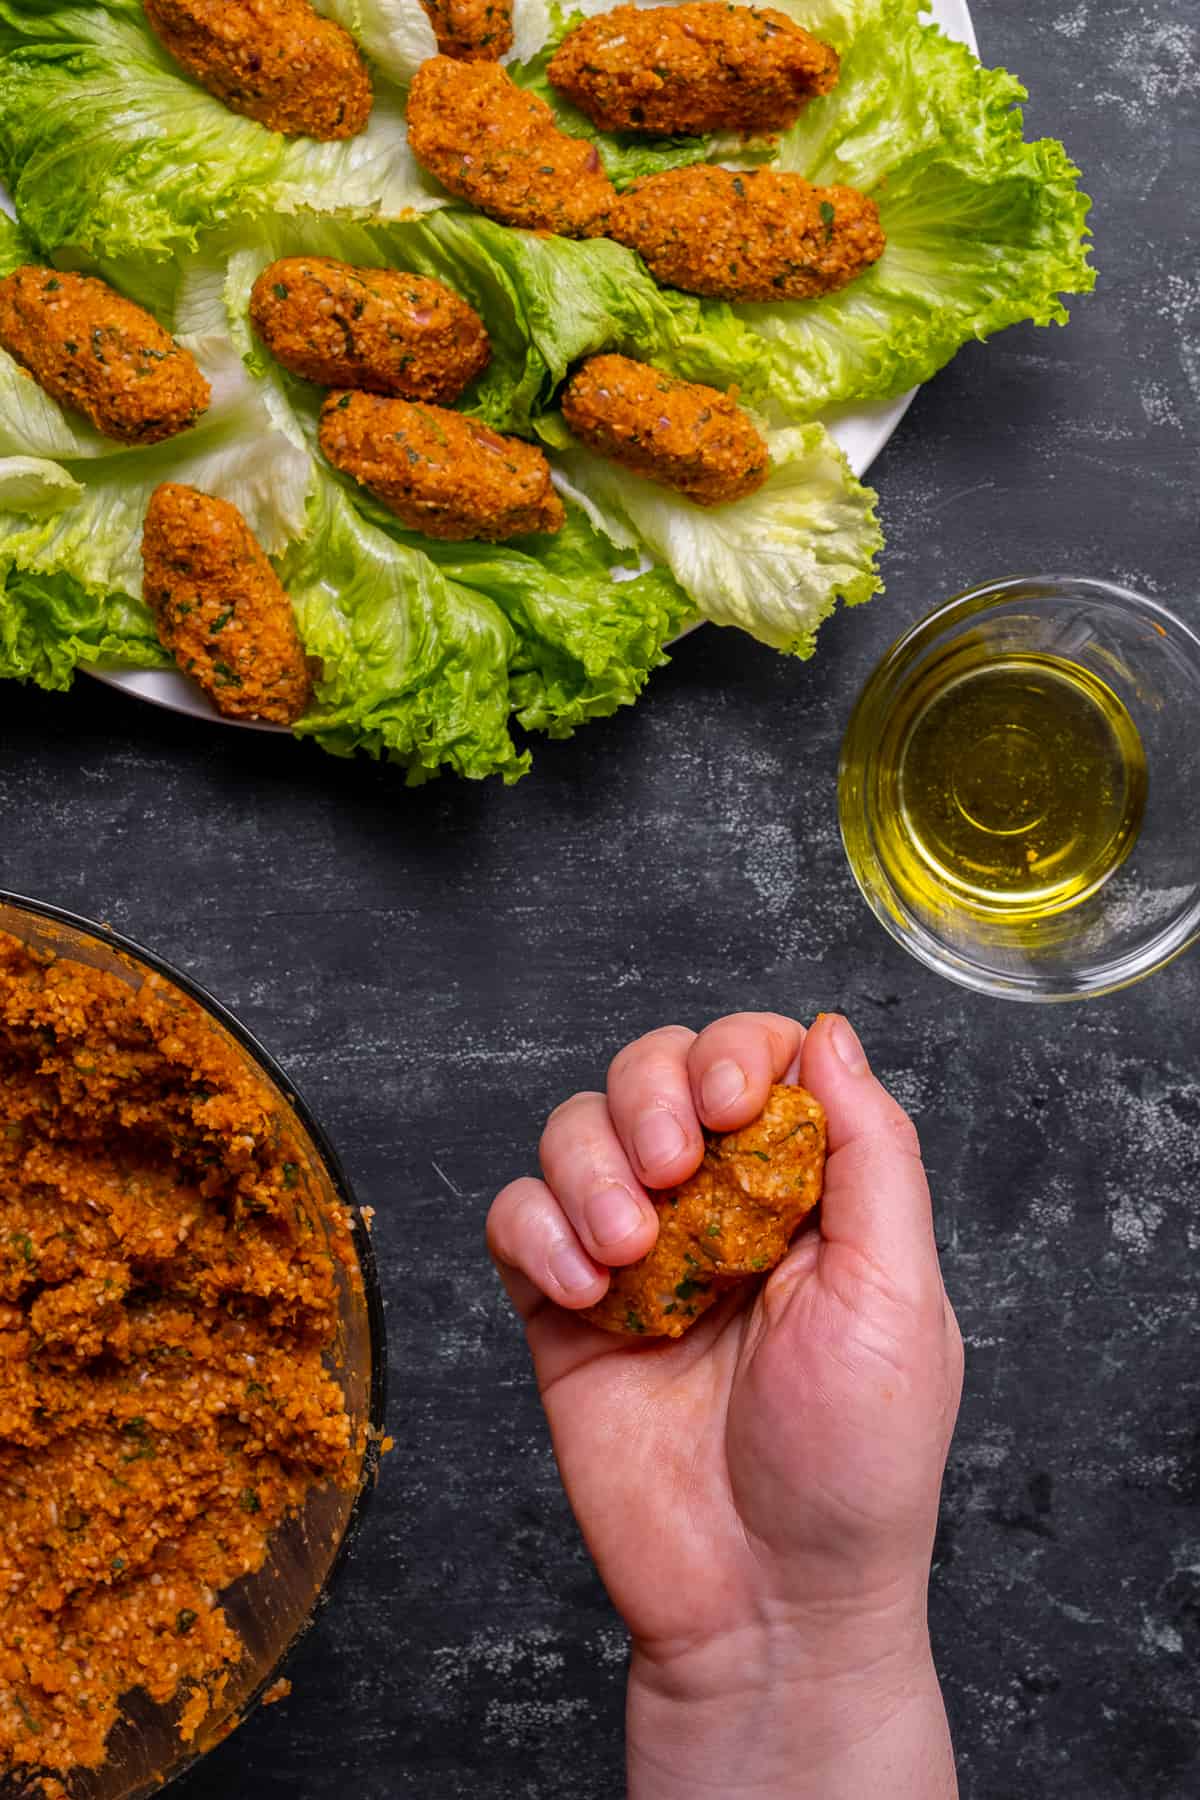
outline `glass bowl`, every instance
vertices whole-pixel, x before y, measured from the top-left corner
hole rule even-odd
[[[322,1214],[338,1202],[349,1209],[357,1267],[339,1268],[339,1330],[331,1361],[344,1392],[353,1427],[365,1427],[364,1453],[354,1489],[312,1488],[302,1511],[275,1530],[263,1569],[223,1590],[220,1603],[245,1646],[245,1654],[193,1742],[183,1746],[174,1728],[179,1706],[159,1707],[138,1690],[128,1696],[109,1740],[108,1759],[98,1771],[77,1771],[67,1783],[73,1800],[141,1800],[162,1790],[228,1735],[278,1678],[284,1661],[311,1624],[349,1547],[376,1476],[385,1405],[385,1332],[377,1269],[365,1222],[330,1143],[281,1069],[247,1030],[195,982],[129,940],[50,905],[0,891],[0,929],[38,947],[106,971],[137,987],[149,969],[201,1006],[256,1078],[275,1098]],[[29,1794],[29,1787],[0,1779],[0,1800]]]
[[[1153,972],[1200,938],[1200,639],[1174,615],[1142,595],[1106,582],[1072,577],[1037,576],[1006,579],[969,590],[941,605],[897,640],[866,682],[846,731],[839,769],[839,816],[843,842],[853,875],[875,915],[896,940],[928,967],[969,989],[1011,999],[1057,1001],[1109,993]],[[1109,877],[1072,904],[1021,924],[938,899],[934,890],[906,878],[885,825],[895,812],[914,690],[926,691],[967,661],[1029,655],[1068,659],[1118,698],[1137,728],[1146,759],[1146,794],[1140,829]]]

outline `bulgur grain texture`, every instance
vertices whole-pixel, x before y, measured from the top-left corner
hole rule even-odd
[[[511,0],[422,0],[423,7],[433,25],[440,53],[451,58],[467,61],[496,61],[512,49],[513,39]]]
[[[102,279],[26,264],[0,280],[0,343],[58,403],[81,412],[103,435],[130,445],[154,444],[192,426],[211,401],[211,388],[189,351],[179,345],[147,310],[116,292]]]
[[[305,712],[311,696],[311,679],[289,599],[266,556],[237,507],[183,484],[164,483],[155,489],[145,516],[142,547],[144,596],[154,615],[159,637],[183,673],[194,679],[223,714],[290,725]]]
[[[320,417],[319,442],[326,459],[359,482],[413,529],[439,539],[501,541],[519,535],[558,532],[565,521],[564,509],[552,485],[549,465],[541,450],[447,409],[359,393],[333,393],[327,398]]]
[[[703,163],[638,179],[619,197],[606,222],[607,234],[640,254],[658,283],[693,293],[730,300],[771,301],[812,298],[843,287],[882,255],[886,243],[875,202],[855,189],[842,186],[814,186],[798,175],[762,169],[747,174]]]
[[[550,106],[517,86],[497,63],[464,63],[440,55],[422,64],[411,85],[407,107],[409,143],[415,157],[446,189],[501,223],[573,237],[597,235],[616,196],[593,143],[567,136],[558,129]]]
[[[750,418],[731,396],[709,386],[677,380],[648,365],[620,355],[604,354],[585,361],[566,385],[561,400],[563,418],[573,435],[594,450],[651,481],[674,488],[699,505],[712,506],[735,500],[756,490],[767,479],[769,447]]]
[[[337,23],[318,14],[307,0],[143,0],[147,21],[164,47],[196,81],[233,111],[286,135],[331,140],[353,137],[366,127],[373,103],[370,76],[351,35]]]
[[[624,5],[584,21],[569,33],[548,64],[548,79],[600,129],[670,135],[700,135],[714,131],[769,132],[789,128],[809,100],[829,91],[837,81],[840,61],[835,51],[775,9],[692,0],[678,6],[644,7]]]
[[[218,1598],[231,1582],[263,1567],[273,1529],[319,1484],[354,1485],[364,1443],[323,1360],[338,1327],[337,1265],[357,1280],[348,1218],[314,1196],[292,1124],[199,1007],[151,974],[142,986],[0,935],[0,1764],[0,1776],[53,1776],[101,1765],[123,1694],[141,1687],[159,1704],[182,1698],[181,1737],[191,1740],[243,1651]]]
[[[348,388],[450,404],[489,362],[488,333],[474,310],[442,282],[391,268],[359,268],[325,257],[291,257],[272,262],[259,276],[252,291],[249,316],[257,333],[275,358],[296,375],[329,387]]]
[[[577,1316],[618,1334],[679,1337],[726,1292],[769,1271],[781,1261],[800,1221],[818,1203],[823,1185],[826,1141],[825,1114],[819,1102],[803,1088],[775,1085],[760,1118],[738,1132],[707,1134],[703,1163],[694,1175],[676,1188],[652,1195],[658,1213],[659,1235],[653,1250],[638,1263],[613,1271],[610,1288],[602,1300]]]

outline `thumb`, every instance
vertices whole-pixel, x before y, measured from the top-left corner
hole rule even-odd
[[[821,1014],[807,1035],[799,1062],[799,1081],[825,1106],[829,1149],[821,1208],[821,1239],[854,1251],[879,1271],[892,1291],[918,1302],[941,1288],[930,1195],[913,1122],[872,1073],[858,1037],[842,1016]]]

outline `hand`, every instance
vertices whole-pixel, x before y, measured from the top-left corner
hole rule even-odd
[[[540,1147],[544,1180],[517,1180],[495,1198],[488,1241],[526,1328],[564,1482],[589,1547],[633,1638],[629,1720],[630,1794],[645,1798],[688,1793],[915,1797],[954,1794],[953,1763],[927,1640],[925,1603],[940,1485],[961,1389],[962,1342],[940,1278],[927,1188],[913,1125],[871,1074],[856,1036],[843,1019],[823,1015],[809,1032],[780,1015],[735,1015],[696,1034],[674,1026],[651,1034],[621,1051],[609,1070],[607,1094],[580,1093],[551,1114]],[[686,1179],[703,1156],[702,1128],[733,1130],[756,1118],[773,1081],[799,1081],[826,1106],[830,1151],[818,1229],[804,1230],[765,1284],[731,1295],[677,1341],[615,1338],[570,1316],[605,1292],[608,1268],[636,1261],[654,1244],[657,1218],[646,1191]]]

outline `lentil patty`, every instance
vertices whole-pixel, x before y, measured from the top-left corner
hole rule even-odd
[[[159,442],[189,428],[208,407],[212,392],[190,352],[179,345],[151,314],[98,278],[25,264],[0,281],[0,343],[60,405],[80,410],[101,433],[118,441],[134,445]]]
[[[464,63],[440,55],[424,62],[411,83],[407,107],[409,143],[415,157],[446,189],[503,224],[576,237],[596,235],[615,196],[594,145],[559,131],[551,108],[537,96],[520,89],[497,63]]]
[[[456,400],[471,380],[486,366],[490,351],[485,327],[473,309],[442,282],[394,268],[361,268],[323,257],[291,257],[276,261],[263,270],[251,290],[250,315],[255,331],[280,363],[297,375],[329,387],[346,387],[448,404]]]
[[[842,288],[881,256],[886,245],[875,202],[855,189],[842,186],[816,187],[797,174],[763,169],[743,174],[712,165],[699,164],[638,179],[618,198],[605,223],[606,234],[640,253],[657,282],[689,292],[731,300],[768,301],[809,298]]]
[[[158,1703],[181,1700],[180,1736],[190,1742],[243,1651],[219,1601],[221,1590],[265,1563],[271,1531],[319,1484],[354,1485],[364,1444],[325,1361],[338,1325],[338,1264],[357,1279],[348,1218],[311,1192],[306,1156],[272,1094],[199,1006],[150,973],[138,989],[108,972],[0,937],[0,1776],[56,1776],[101,1765],[123,1694],[141,1687]]]
[[[776,9],[724,4],[722,0],[689,0],[681,5],[644,8],[626,4],[584,21],[569,33],[548,64],[548,79],[601,130],[697,136],[714,131],[770,132],[788,128],[809,100],[830,90],[838,80],[839,60],[836,52]]]
[[[153,611],[159,638],[184,673],[195,681],[226,716],[291,724],[305,712],[311,696],[311,678],[288,595],[237,506],[181,483],[162,483],[154,490],[144,521],[142,548],[145,600]]]
[[[147,21],[162,44],[193,78],[229,108],[283,134],[331,141],[356,135],[366,127],[373,101],[370,77],[351,35],[334,21],[319,15],[307,0],[143,0]]]
[[[673,378],[649,365],[612,353],[587,359],[564,388],[561,404],[564,421],[575,436],[603,455],[650,480],[674,488],[699,505],[713,506],[754,492],[767,479],[769,447],[746,412],[731,397],[714,388]]]
[[[679,1337],[725,1293],[778,1265],[800,1220],[818,1203],[823,1185],[826,1140],[825,1115],[820,1103],[803,1088],[775,1085],[760,1118],[739,1131],[707,1135],[703,1162],[694,1175],[677,1187],[654,1195],[660,1231],[654,1248],[638,1263],[613,1271],[610,1288],[601,1301],[577,1315],[617,1334]]]
[[[440,54],[460,60],[498,60],[511,49],[513,41],[511,0],[422,0],[423,7],[434,27]]]
[[[440,539],[500,541],[519,535],[558,532],[565,521],[564,509],[552,485],[548,460],[538,447],[501,434],[452,410],[363,394],[333,392],[320,413],[319,442],[326,459],[367,488],[411,528]]]

